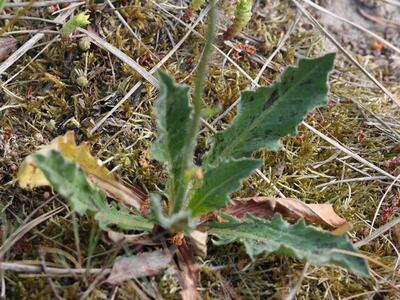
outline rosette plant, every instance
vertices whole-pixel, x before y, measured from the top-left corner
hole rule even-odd
[[[212,236],[212,241],[219,245],[237,241],[243,243],[251,259],[262,253],[276,252],[318,264],[335,264],[346,268],[359,275],[369,275],[368,266],[345,235],[335,235],[330,232],[307,224],[301,219],[294,223],[288,222],[276,211],[271,218],[261,218],[245,211],[240,216],[229,213],[229,195],[240,188],[241,182],[253,173],[264,162],[253,157],[253,153],[261,149],[279,150],[281,137],[296,134],[297,126],[312,109],[327,103],[328,75],[333,66],[335,55],[331,53],[315,59],[301,59],[297,66],[289,66],[273,85],[242,92],[237,114],[231,125],[209,138],[209,150],[203,154],[200,165],[195,163],[194,155],[204,107],[203,94],[209,60],[215,35],[215,4],[211,0],[211,7],[208,17],[208,30],[206,44],[199,64],[191,105],[188,86],[178,84],[165,73],[159,72],[160,91],[155,107],[157,126],[157,137],[151,149],[152,157],[164,165],[168,174],[164,192],[149,194],[151,208],[149,213],[144,213],[143,202],[132,200],[131,207],[110,204],[107,200],[107,195],[117,198],[123,187],[115,189],[110,194],[110,186],[115,186],[115,179],[108,178],[104,166],[96,165],[94,158],[88,155],[87,145],[76,147],[70,138],[60,138],[47,150],[43,149],[31,156],[20,173],[20,180],[25,181],[24,172],[34,165],[41,174],[42,181],[49,184],[72,205],[73,209],[80,215],[87,214],[95,218],[103,230],[114,228],[148,233],[153,242],[162,241],[163,245],[171,243],[178,249],[184,245],[190,250],[194,233]]]

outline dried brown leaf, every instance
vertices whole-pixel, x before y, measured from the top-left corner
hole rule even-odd
[[[189,234],[188,239],[190,245],[194,254],[195,255],[204,258],[207,256],[207,247],[208,233],[197,230],[194,230]]]
[[[37,166],[33,158],[37,154],[45,155],[51,150],[59,151],[65,158],[79,165],[81,169],[85,172],[90,182],[106,193],[110,197],[118,201],[123,202],[140,210],[142,204],[147,198],[147,194],[137,187],[133,186],[121,181],[115,174],[110,173],[108,169],[104,166],[102,162],[90,153],[89,145],[85,142],[77,145],[75,141],[74,133],[70,131],[64,135],[57,137],[49,144],[44,146],[33,154],[25,158],[19,170],[18,175],[19,185],[24,188],[31,188],[50,185],[48,181],[42,172]]]
[[[238,218],[242,218],[248,213],[260,218],[271,219],[277,212],[288,218],[292,218],[296,219],[303,218],[308,222],[320,225],[328,225],[332,227],[338,227],[347,223],[347,221],[336,214],[331,204],[307,204],[297,199],[291,198],[280,198],[258,197],[252,197],[232,200],[230,205],[227,209],[223,210],[224,213],[229,214]]]
[[[148,252],[139,255],[127,257],[122,257],[116,260],[114,264],[110,274],[106,281],[111,284],[116,284],[130,279],[157,275],[171,263],[173,256],[171,252],[167,250],[156,250],[158,251]]]
[[[17,43],[17,41],[15,38],[11,37],[1,37],[0,40],[0,61],[1,61],[8,57],[9,54],[14,51]]]
[[[392,227],[392,238],[395,245],[399,250],[400,246],[400,224],[397,224]]]
[[[108,230],[105,238],[105,242],[115,245],[115,244],[132,245],[156,245],[159,243],[154,242],[151,238],[148,233],[134,234],[126,234],[119,232],[111,230]]]
[[[182,287],[181,295],[183,300],[200,300],[201,298],[197,290],[197,286],[200,278],[200,269],[196,261],[191,248],[189,248],[188,244],[184,243],[183,245],[177,248],[178,267],[179,267],[177,275],[180,283]]]

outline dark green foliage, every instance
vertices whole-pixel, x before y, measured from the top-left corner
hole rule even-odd
[[[105,194],[89,184],[83,171],[74,163],[68,161],[57,151],[52,150],[45,156],[39,154],[35,155],[35,161],[55,190],[66,199],[69,201],[76,212],[81,215],[87,213],[94,214],[95,218],[103,230],[107,230],[109,225],[116,225],[123,229],[150,231],[154,225],[140,215],[133,215],[123,208],[118,209],[114,207],[110,207],[106,202]]]
[[[303,120],[307,113],[316,107],[327,103],[327,76],[333,65],[335,54],[328,54],[320,58],[300,60],[298,67],[288,67],[282,75],[280,80],[270,87],[261,87],[254,91],[248,91],[242,92],[238,113],[231,126],[225,130],[216,134],[211,138],[212,148],[205,156],[205,164],[215,164],[217,160],[221,160],[231,157],[237,158],[249,156],[255,151],[265,147],[271,150],[277,150],[280,146],[280,138],[289,135],[295,135],[298,124]]]
[[[301,220],[295,224],[291,224],[283,220],[279,213],[271,220],[264,220],[248,215],[242,221],[228,216],[224,216],[230,221],[221,223],[213,223],[212,228],[209,233],[218,237],[217,243],[222,244],[235,241],[239,241],[243,242],[249,255],[253,258],[260,253],[265,253],[278,252],[282,254],[301,259],[305,259],[310,262],[316,264],[324,264],[333,263],[344,267],[360,275],[369,276],[368,265],[364,259],[335,251],[336,248],[351,253],[356,253],[356,250],[350,241],[346,236],[336,236],[327,231],[324,231],[312,226],[306,226],[303,220]]]
[[[189,208],[192,212],[194,216],[198,216],[225,207],[229,199],[228,195],[238,189],[240,185],[240,181],[249,176],[261,163],[261,161],[252,159],[243,159],[237,160],[231,159],[229,160],[220,162],[218,166],[209,168],[204,175],[204,181],[200,188],[194,191],[189,204]]]
[[[171,198],[180,195],[185,194],[186,187],[188,179],[186,175],[187,168],[191,163],[183,159],[187,150],[187,146],[194,137],[188,135],[188,130],[192,121],[192,109],[189,105],[188,96],[189,87],[185,86],[177,85],[174,80],[164,73],[159,72],[160,84],[160,94],[155,109],[157,116],[158,137],[151,150],[154,158],[166,164],[170,178],[169,185],[169,193]]]
[[[151,199],[153,221],[172,233],[189,233],[198,223],[196,218],[225,207],[229,199],[229,194],[240,188],[240,182],[247,177],[260,165],[260,161],[249,158],[255,150],[266,148],[275,150],[279,148],[281,138],[289,134],[294,135],[298,125],[310,110],[327,102],[327,76],[333,65],[334,54],[329,54],[315,60],[300,60],[298,67],[289,67],[283,74],[280,80],[271,87],[261,87],[254,91],[243,92],[237,116],[229,128],[216,134],[212,139],[212,149],[205,155],[204,174],[196,174],[191,147],[195,143],[196,136],[189,133],[189,128],[193,128],[195,120],[188,98],[188,87],[178,85],[166,74],[160,73],[160,95],[156,107],[158,131],[158,138],[152,148],[153,157],[167,165],[169,176],[165,192],[168,197],[167,207],[163,209],[161,195],[152,194]],[[276,252],[301,259],[306,259],[312,263],[319,264],[333,263],[344,267],[360,275],[369,275],[368,266],[365,260],[356,256],[356,250],[346,236],[336,236],[312,226],[307,226],[301,221],[293,225],[287,222],[278,214],[271,220],[264,220],[248,215],[242,220],[227,216],[223,217],[228,221],[221,223],[201,224],[210,228],[209,233],[217,237],[220,244],[235,241],[243,242],[248,253],[252,258],[258,254]],[[140,216],[131,214],[126,210],[107,206],[104,193],[89,185],[84,174],[78,166],[65,160],[58,152],[51,151],[47,157],[36,155],[36,162],[56,191],[69,200],[74,208],[80,214],[91,212],[104,230],[113,223],[123,229],[133,229],[149,231],[154,224]],[[171,209],[177,198],[180,202],[177,212]]]

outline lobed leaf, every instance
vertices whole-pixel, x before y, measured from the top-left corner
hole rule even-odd
[[[186,175],[187,169],[192,163],[184,160],[186,148],[189,144],[191,140],[197,138],[188,136],[188,129],[192,121],[192,109],[189,104],[188,95],[188,87],[176,84],[174,80],[165,73],[159,72],[160,84],[160,93],[159,98],[156,104],[156,109],[158,133],[158,138],[152,147],[151,151],[154,158],[167,165],[169,175],[172,181],[169,188],[172,190],[170,194],[176,196],[182,192],[186,187],[185,179],[187,180]]]
[[[153,224],[141,216],[129,214],[129,211],[122,207],[119,209],[107,205],[105,193],[92,186],[89,184],[83,171],[74,163],[67,160],[58,152],[54,150],[50,150],[47,155],[37,154],[34,157],[35,162],[55,190],[62,196],[70,202],[73,208],[78,214],[82,215],[86,213],[92,213],[102,229],[107,230],[110,225],[115,225],[123,229],[152,231]]]
[[[291,224],[283,220],[279,213],[271,220],[261,220],[249,214],[241,221],[232,217],[224,215],[228,222],[224,223],[212,223],[208,233],[215,236],[219,239],[215,243],[222,244],[235,241],[243,242],[247,252],[252,259],[258,254],[275,252],[300,259],[305,259],[314,264],[322,265],[332,263],[346,268],[359,275],[365,276],[369,276],[368,263],[363,259],[356,256],[358,253],[346,236],[337,236],[312,226],[306,226],[303,220],[301,220],[295,224]],[[337,251],[343,250],[349,254]],[[353,252],[354,256],[350,255]]]
[[[335,54],[331,53],[316,59],[303,59],[299,61],[298,67],[288,67],[281,76],[280,80],[270,87],[261,87],[253,91],[246,91],[241,94],[241,100],[239,104],[238,113],[231,126],[225,130],[214,135],[211,139],[212,147],[205,157],[205,163],[215,164],[219,158],[223,160],[230,157],[239,158],[249,156],[255,151],[264,147],[276,151],[280,146],[280,137],[296,134],[296,127],[304,118],[309,111],[316,107],[327,103],[327,77],[333,66]]]
[[[43,147],[39,150],[25,158],[19,169],[17,177],[21,188],[31,188],[49,185],[49,182],[41,170],[36,165],[34,158],[35,154],[47,155],[49,151],[54,150],[58,151],[67,159],[77,164],[84,172],[90,182],[94,184],[100,189],[106,192],[107,196],[132,206],[140,210],[142,203],[146,200],[147,195],[135,187],[122,182],[104,166],[102,162],[90,153],[89,145],[85,142],[77,145],[72,131],[68,131],[65,135],[56,137],[51,143]]]
[[[193,216],[197,216],[208,213],[210,211],[225,207],[229,199],[228,195],[238,189],[241,181],[249,176],[255,168],[256,169],[261,163],[261,160],[247,159],[241,159],[239,160],[231,159],[226,161],[222,161],[215,167],[211,167],[204,173],[204,180],[202,184],[198,189],[194,191],[189,203],[188,207],[192,212]]]

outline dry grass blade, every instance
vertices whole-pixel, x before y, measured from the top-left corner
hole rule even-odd
[[[138,73],[153,86],[158,89],[159,85],[157,79],[153,76],[135,61],[127,55],[120,50],[104,40],[100,37],[94,33],[89,31],[82,28],[78,28],[78,31],[85,34],[99,46],[110,52]]]
[[[371,223],[370,234],[372,233],[374,225],[379,213],[381,207],[383,203],[383,202],[388,194],[392,189],[396,182],[399,180],[400,176],[399,174],[393,181],[389,187],[386,190],[384,194],[379,202],[374,215]]]
[[[295,0],[291,0],[309,20],[342,52],[351,62],[355,65],[378,87],[397,105],[400,107],[400,101],[385,87],[369,72],[350,54],[350,52],[345,49],[313,16],[298,2]]]
[[[347,154],[356,160],[360,162],[381,174],[386,176],[391,179],[394,180],[396,177],[392,175],[375,165],[360,156],[352,151],[341,145],[341,144],[329,137],[320,132],[316,129],[310,125],[302,121],[302,125],[306,126],[306,127],[326,141],[332,145],[339,149],[343,152]]]
[[[389,20],[386,19],[381,17],[375,16],[370,15],[363,10],[361,9],[359,9],[360,14],[364,17],[377,23],[385,25],[396,28],[400,27],[400,23]]]
[[[297,15],[292,23],[290,27],[286,32],[284,36],[281,39],[276,47],[276,48],[266,60],[263,65],[259,72],[254,80],[257,84],[259,82],[264,72],[268,66],[272,61],[277,54],[279,53],[286,42],[295,29],[300,18],[301,17]],[[253,88],[255,87],[253,84]]]
[[[353,26],[362,31],[370,35],[376,39],[383,43],[388,47],[400,54],[400,49],[385,39],[381,37],[373,32],[359,25],[336,14],[320,6],[309,0],[301,0],[304,2],[322,12],[330,15],[337,19],[338,19]]]
[[[11,104],[9,105],[5,105],[1,107],[0,108],[0,112],[4,111],[8,109],[17,108],[21,107],[23,105],[17,104]]]
[[[61,300],[63,299],[59,294],[55,285],[51,277],[47,276],[47,281],[50,287],[51,288],[56,299]],[[41,250],[43,249],[39,249],[39,253],[40,263],[44,274],[47,274],[47,268],[45,260],[45,255],[44,251]]]
[[[374,117],[378,122],[380,124],[391,133],[393,134],[393,138],[395,141],[396,142],[400,141],[400,134],[393,128],[389,125],[377,114],[363,104],[358,101],[354,99],[351,100],[358,105],[361,108],[366,111]]]
[[[22,46],[18,49],[3,62],[1,63],[0,68],[0,75],[2,74],[20,58],[28,51],[39,41],[45,36],[45,33],[44,33],[38,32],[40,33],[37,33],[31,38]],[[74,9],[74,8],[65,11],[58,16],[54,21],[58,23],[62,23],[63,22],[73,13]]]
[[[35,21],[44,22],[52,24],[61,24],[53,20],[36,17],[22,16],[21,16],[17,18],[19,19],[17,20],[26,20]],[[8,20],[12,19],[16,17],[16,15],[5,14],[7,15],[2,15],[0,16],[0,20]]]
[[[108,5],[114,10],[114,13],[121,22],[128,30],[132,36],[134,36],[136,40],[140,43],[140,46],[144,48],[146,51],[148,53],[152,55],[152,57],[156,58],[158,61],[159,59],[142,41],[138,35],[134,32],[132,28],[118,11],[110,0],[106,0]]]
[[[400,217],[397,217],[384,225],[380,227],[375,230],[365,238],[363,240],[359,241],[354,244],[355,247],[359,248],[382,235],[396,225],[400,223]]]
[[[98,121],[92,129],[89,130],[90,134],[91,134],[95,133],[108,118],[128,99],[141,87],[143,83],[142,81],[138,81],[118,103],[102,118]]]
[[[7,252],[19,239],[32,229],[45,221],[50,218],[64,210],[64,209],[65,208],[62,207],[55,209],[44,214],[21,226],[6,239],[0,248],[0,262],[4,257]]]
[[[296,299],[296,295],[299,290],[304,279],[306,274],[309,267],[309,263],[306,263],[301,274],[298,279],[295,285],[291,290],[287,296],[286,296],[285,300],[291,300]]]
[[[69,3],[73,3],[81,1],[82,0],[50,0],[48,1],[36,1],[33,3],[31,7],[37,8],[42,7],[48,7],[52,5],[62,4]],[[3,7],[8,8],[12,8],[23,7],[31,5],[31,3],[29,2],[9,2]]]
[[[206,14],[208,10],[208,7],[198,18],[192,25],[186,33],[181,39],[173,48],[169,53],[162,58],[161,61],[156,64],[149,72],[152,76],[160,67],[166,63],[177,50],[181,47],[184,42],[190,35],[195,26],[199,23]],[[90,134],[92,134],[99,129],[102,124],[128,99],[142,86],[143,82],[141,80],[135,84],[121,100],[98,122],[96,124],[90,131]]]
[[[17,72],[13,75],[8,78],[2,85],[3,88],[10,82],[20,74],[24,72],[26,68],[28,68],[36,59],[38,57],[55,42],[60,39],[58,38],[60,37],[56,36],[48,42],[30,61],[23,67]]]
[[[126,234],[119,232],[110,230],[108,231],[107,232],[106,241],[111,244],[113,245],[117,244],[126,245],[144,245],[153,246],[159,244],[152,240],[148,233],[136,234]]]
[[[98,274],[104,272],[110,273],[111,269],[102,269],[98,268],[90,269],[80,268],[74,269],[47,267],[46,272],[48,276],[56,276],[75,277],[78,275],[87,275],[85,274],[93,275]],[[37,266],[31,265],[21,262],[0,262],[0,270],[5,271],[9,271],[21,273],[43,273],[43,269],[42,266]]]

